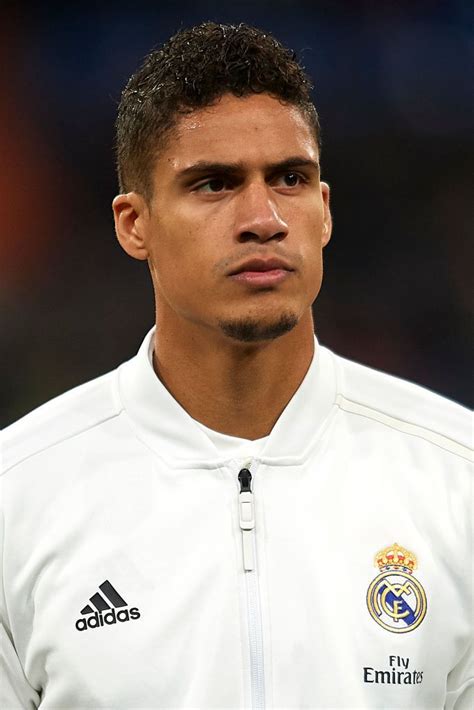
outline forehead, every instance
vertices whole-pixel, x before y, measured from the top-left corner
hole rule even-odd
[[[176,170],[182,170],[198,161],[213,161],[223,163],[240,163],[250,166],[278,162],[289,156],[300,155],[312,160],[318,160],[318,150],[314,134],[306,119],[297,107],[283,103],[265,94],[256,94],[241,98],[226,94],[215,105],[194,111],[179,118],[177,124],[159,157],[158,162]]]

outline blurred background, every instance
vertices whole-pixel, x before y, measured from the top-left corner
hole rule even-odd
[[[122,87],[148,51],[180,28],[209,19],[222,22],[248,22],[271,32],[296,51],[315,83],[314,99],[323,125],[323,177],[332,185],[334,233],[325,255],[325,282],[314,311],[319,340],[342,355],[414,381],[466,405],[473,405],[468,337],[472,316],[469,212],[471,208],[469,154],[473,149],[469,69],[472,64],[472,13],[469,2],[377,2],[298,0],[235,0],[229,4],[198,0],[121,3],[5,5],[0,18],[0,207],[1,427],[52,397],[114,367],[134,354],[154,319],[153,296],[146,266],[127,257],[115,241],[110,203],[116,191],[113,153],[115,112]]]

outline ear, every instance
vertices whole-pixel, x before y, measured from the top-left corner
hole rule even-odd
[[[134,192],[117,195],[112,202],[112,207],[114,215],[115,229],[117,238],[124,251],[132,257],[139,260],[147,260],[149,255],[146,243],[146,226],[149,215],[148,207],[144,198],[138,193]]]
[[[325,182],[321,182],[321,190],[323,199],[324,213],[323,225],[322,242],[322,246],[325,247],[329,241],[331,236],[332,230],[332,218],[330,210],[330,189],[329,185]]]

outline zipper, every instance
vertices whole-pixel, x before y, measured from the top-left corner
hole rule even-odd
[[[252,710],[264,710],[265,704],[262,622],[261,618],[260,601],[256,564],[255,525],[255,511],[253,495],[251,486],[252,474],[248,468],[243,468],[239,471],[238,480],[240,485],[239,500],[239,518],[242,535],[243,567],[246,581],[250,659],[252,706]]]
[[[244,571],[251,571],[255,569],[254,535],[255,521],[255,517],[253,497],[251,487],[252,473],[246,468],[239,470],[238,479],[240,484],[239,503],[239,507],[240,527],[242,532],[243,560]]]

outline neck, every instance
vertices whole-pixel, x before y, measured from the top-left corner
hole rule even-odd
[[[307,312],[291,332],[271,341],[256,344],[238,343],[225,336],[191,324],[180,328],[168,328],[166,322],[158,322],[154,346],[154,367],[157,374],[170,393],[191,416],[209,428],[229,435],[253,440],[268,435],[282,412],[300,385],[310,365],[314,352],[314,336],[311,312]]]

